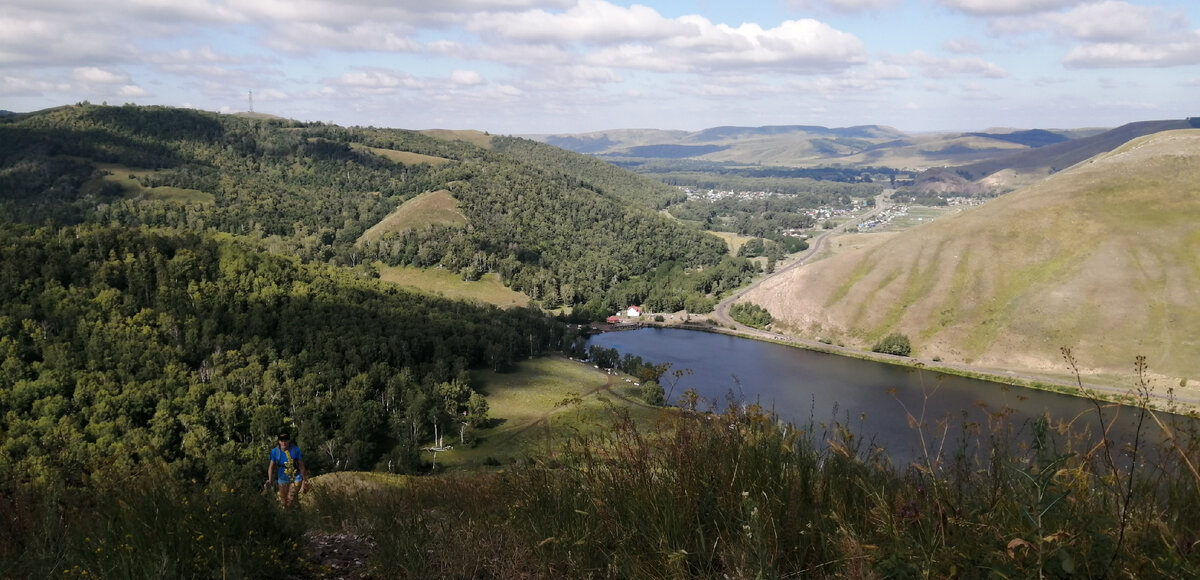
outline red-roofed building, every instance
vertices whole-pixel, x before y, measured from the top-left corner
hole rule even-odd
[[[640,307],[630,305],[627,311],[627,317],[640,317],[642,313]]]

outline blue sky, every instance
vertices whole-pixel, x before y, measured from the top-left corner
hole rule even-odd
[[[881,124],[907,131],[1105,127],[1141,120],[1200,115],[1200,7],[1192,0],[772,0],[764,1],[462,0],[5,0],[0,7],[0,109],[26,111],[81,101],[172,105],[226,112],[246,111],[252,90],[255,110],[303,120],[387,127],[473,129],[509,134],[585,132],[621,128],[699,129],[722,125],[813,124],[831,126]]]

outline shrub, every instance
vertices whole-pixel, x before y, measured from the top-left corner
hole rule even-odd
[[[899,333],[891,333],[872,347],[872,351],[875,352],[900,356],[910,356],[911,352],[911,347],[909,339],[906,335]]]

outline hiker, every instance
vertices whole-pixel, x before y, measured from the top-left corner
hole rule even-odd
[[[268,471],[268,484],[276,481],[281,504],[286,508],[291,507],[297,503],[299,492],[307,475],[301,449],[290,441],[290,435],[282,432],[278,437],[277,446],[271,450]]]

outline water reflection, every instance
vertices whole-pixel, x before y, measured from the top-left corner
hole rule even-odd
[[[866,361],[719,334],[677,329],[648,328],[631,331],[606,333],[593,337],[589,343],[639,356],[651,363],[671,362],[673,369],[689,369],[692,373],[676,378],[670,372],[661,380],[671,402],[677,404],[685,389],[693,389],[716,410],[723,410],[729,400],[744,403],[757,403],[798,426],[840,423],[851,427],[855,434],[886,449],[893,460],[904,461],[921,455],[923,433],[926,447],[937,444],[940,424],[950,426],[944,446],[957,446],[964,425],[969,431],[977,427],[986,442],[987,427],[1003,415],[1015,440],[1028,440],[1033,419],[1047,415],[1054,422],[1070,422],[1076,434],[1100,431],[1094,403],[1082,398],[1004,385],[998,383]],[[1116,441],[1132,441],[1137,426],[1135,409],[1123,408],[1115,427]],[[1118,414],[1117,409],[1105,409],[1106,419]]]

